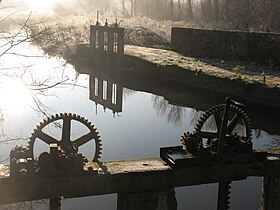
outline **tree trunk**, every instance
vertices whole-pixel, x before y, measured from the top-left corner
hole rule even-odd
[[[181,0],[178,0],[178,20],[181,20]]]
[[[173,20],[173,0],[170,0],[170,19]]]
[[[134,0],[130,0],[131,6],[130,12],[131,12],[130,16],[133,17],[134,11],[133,12],[134,6]]]
[[[125,0],[122,0],[122,12],[124,16],[125,14]]]
[[[192,0],[188,0],[188,12],[187,16],[189,20],[189,21],[193,21],[193,11],[192,4]]]
[[[157,0],[156,3],[156,15],[158,18],[159,19],[163,18],[161,16],[160,10],[161,11],[160,9],[161,7],[161,0]]]
[[[212,0],[208,0],[207,3],[207,9],[208,13],[207,11],[208,15],[207,13],[208,18],[207,16],[208,22],[211,22],[213,18],[212,9]]]
[[[219,20],[220,14],[219,9],[219,5],[218,0],[214,0],[214,9],[213,9],[215,21],[217,23]]]

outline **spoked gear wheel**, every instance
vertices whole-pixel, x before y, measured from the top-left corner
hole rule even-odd
[[[36,140],[40,140],[44,142],[49,145],[56,144],[60,146],[62,150],[64,150],[67,154],[74,153],[78,153],[78,148],[83,145],[90,141],[94,141],[95,145],[95,152],[93,156],[93,161],[97,161],[101,154],[102,147],[101,140],[96,128],[92,125],[90,121],[79,115],[74,114],[70,113],[62,113],[53,115],[43,120],[34,130],[31,135],[29,139],[28,146],[32,155],[33,160],[34,158],[34,144]],[[88,128],[89,132],[82,136],[74,140],[71,140],[71,121],[77,121],[81,123]],[[52,123],[56,124],[58,120],[62,120],[62,124],[61,131],[62,131],[61,140],[55,138],[49,135],[45,132],[43,130],[46,126]]]
[[[220,105],[216,105],[210,108],[210,109],[203,113],[195,127],[195,132],[199,137],[210,139],[219,138],[219,135],[222,123],[223,118],[223,114],[226,106],[224,103]],[[230,105],[229,119],[228,120],[226,130],[226,136],[236,136],[240,137],[244,141],[251,141],[252,135],[251,123],[245,111],[233,105]],[[216,126],[211,128],[211,124],[213,125],[214,122]]]
[[[222,104],[220,105],[216,105],[212,107],[202,114],[196,125],[193,133],[188,132],[183,134],[181,138],[181,142],[185,145],[187,150],[191,153],[196,156],[203,156],[209,154],[210,152],[214,153],[217,152],[218,141],[221,127],[222,127],[223,116],[226,105]],[[245,111],[242,109],[234,105],[229,105],[229,116],[228,120],[226,124],[226,144],[230,144],[229,148],[237,152],[247,152],[252,148],[252,144],[251,140],[252,136],[251,123]]]

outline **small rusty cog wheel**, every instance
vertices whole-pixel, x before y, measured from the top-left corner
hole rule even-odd
[[[212,107],[202,114],[196,125],[193,133],[188,132],[183,134],[181,138],[181,142],[185,145],[187,150],[192,152],[193,154],[197,154],[200,148],[204,145],[211,147],[213,144],[217,144],[217,140],[219,136],[223,118],[223,114],[226,106],[224,103],[220,105],[216,105]],[[228,118],[227,127],[226,138],[237,139],[236,144],[242,148],[242,144],[247,145],[251,148],[252,142],[251,143],[252,135],[251,123],[245,111],[238,107],[230,104],[229,120]]]
[[[53,115],[43,120],[33,131],[30,137],[29,136],[28,146],[31,152],[33,160],[34,158],[34,147],[35,141],[40,140],[44,142],[50,146],[52,144],[57,144],[64,151],[68,154],[72,153],[77,154],[79,147],[91,141],[94,141],[95,147],[95,151],[93,157],[93,161],[98,161],[98,158],[100,158],[102,148],[101,140],[96,128],[92,125],[90,121],[85,118],[75,114],[69,113],[61,113],[59,114]],[[74,140],[71,140],[71,126],[74,121],[78,122],[85,126],[89,132],[78,138]],[[57,127],[61,128],[61,139],[57,139],[56,137],[53,137],[43,130],[44,128],[53,123]],[[62,121],[62,126],[59,125],[59,121]]]

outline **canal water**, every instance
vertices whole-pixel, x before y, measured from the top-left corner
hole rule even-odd
[[[46,117],[58,113],[70,112],[78,114],[90,120],[96,127],[100,133],[102,141],[102,152],[101,161],[118,160],[159,156],[159,151],[161,147],[181,145],[180,136],[187,131],[192,131],[200,113],[215,102],[223,103],[222,97],[213,96],[214,100],[208,100],[212,95],[199,90],[195,92],[187,88],[183,90],[174,88],[168,89],[159,85],[155,88],[150,85],[154,81],[137,86],[137,81],[127,81],[121,79],[122,85],[114,84],[115,94],[113,98],[114,104],[113,108],[103,108],[107,106],[94,96],[96,85],[94,85],[100,75],[77,74],[75,67],[61,59],[47,56],[39,49],[27,43],[22,43],[0,58],[0,122],[1,128],[0,163],[5,164],[9,162],[9,151],[17,144],[27,144],[27,140],[35,126]],[[179,188],[175,189],[179,210],[188,209],[194,210],[209,209],[216,209],[217,193],[217,184],[205,185]],[[252,178],[232,183],[231,209],[239,209],[254,210],[259,208],[261,188],[261,178]],[[257,109],[256,113],[249,113],[256,116],[256,125],[253,131],[254,148],[269,147],[280,143],[280,129],[268,129],[276,127],[273,112],[271,115],[260,113],[262,109]],[[85,210],[94,209],[103,210],[117,209],[117,194],[110,195],[71,199],[62,199],[62,209],[69,210]],[[48,200],[29,203],[0,206],[0,209],[48,209]],[[87,156],[91,156],[93,151],[84,146],[81,152]],[[38,154],[47,148],[39,144],[35,148]],[[203,102],[203,97],[196,97],[200,95],[207,95]],[[80,132],[78,127],[75,136]],[[121,100],[121,105],[117,104]]]

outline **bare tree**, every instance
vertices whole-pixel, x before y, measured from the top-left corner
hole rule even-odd
[[[220,12],[219,5],[218,1],[219,2],[218,0],[214,0],[213,8],[214,18],[215,22],[218,22],[220,17],[220,13],[219,15]]]
[[[193,21],[193,9],[192,0],[188,0],[188,11],[187,12],[189,21]]]

